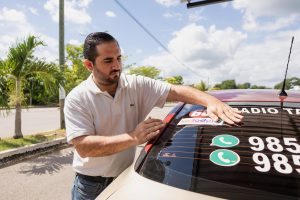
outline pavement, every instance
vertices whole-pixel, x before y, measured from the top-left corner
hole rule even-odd
[[[61,138],[56,140],[46,142],[15,149],[0,152],[0,179],[1,177],[0,186],[0,199],[19,200],[35,200],[50,199],[63,200],[72,198],[70,192],[74,178],[74,172],[72,168],[73,148],[66,144],[66,138]],[[168,104],[162,109],[154,108],[149,115],[154,118],[163,119],[175,104]]]

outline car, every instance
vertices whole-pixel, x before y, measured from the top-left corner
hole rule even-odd
[[[119,176],[99,195],[98,200],[141,200],[168,200],[178,200],[187,199],[191,200],[226,199],[300,199],[300,146],[299,142],[300,130],[300,91],[287,91],[288,96],[284,98],[278,97],[278,90],[257,90],[245,89],[243,90],[217,90],[208,92],[243,113],[244,118],[242,123],[234,126],[226,124],[222,120],[215,122],[206,115],[206,108],[202,106],[180,103],[174,107],[164,120],[168,124],[160,133],[159,137],[145,145],[136,161]]]

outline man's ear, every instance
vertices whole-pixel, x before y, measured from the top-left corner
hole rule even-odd
[[[93,69],[93,62],[87,59],[84,59],[83,64],[84,62],[85,67],[90,71],[94,70]]]

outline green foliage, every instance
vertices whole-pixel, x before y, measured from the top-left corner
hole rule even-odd
[[[2,75],[8,79],[9,86],[8,87],[9,101],[14,105],[16,109],[15,126],[15,138],[22,137],[21,126],[21,103],[25,104],[24,86],[26,88],[27,78],[31,76],[36,76],[40,78],[43,82],[44,86],[46,90],[52,93],[56,92],[58,89],[58,85],[63,81],[63,77],[60,71],[59,67],[52,63],[49,63],[43,60],[36,58],[33,54],[36,48],[40,46],[46,46],[43,42],[34,36],[30,35],[22,41],[18,42],[14,45],[10,47],[7,55],[7,59],[0,63],[3,66]]]
[[[65,137],[65,131],[63,130],[55,130],[57,131],[53,131],[39,134],[33,135],[23,136],[25,137],[17,139],[9,138],[2,138],[0,141],[0,151],[22,147],[28,145],[39,143],[52,140],[59,138]]]
[[[236,80],[225,80],[224,82],[223,80],[221,84],[217,84],[213,87],[215,88],[224,90],[225,89],[237,89],[237,87],[235,81]]]
[[[242,84],[238,84],[237,87],[239,89],[249,89],[251,86],[252,85],[248,82],[246,82]]]
[[[213,90],[228,89],[250,89],[248,88],[253,89],[267,89],[267,87],[265,86],[252,85],[248,82],[247,82],[240,84],[236,85],[236,84],[235,80],[227,80],[223,81],[223,82],[219,84],[215,84],[214,88],[213,89]]]
[[[47,89],[44,82],[43,81],[39,76],[35,75],[30,75],[25,78],[28,80],[25,84],[23,88],[24,96],[26,101],[26,105],[50,105],[52,104],[57,105],[58,103],[58,91],[57,89],[53,90],[47,90]]]
[[[9,99],[8,91],[8,87],[6,78],[4,76],[0,75],[0,108],[8,108],[8,97]]]
[[[193,87],[201,91],[206,91],[210,88],[209,87],[204,81],[200,81],[200,82],[193,85]]]
[[[64,74],[66,80],[64,86],[67,93],[69,92],[75,87],[79,84],[86,79],[87,79],[90,74],[90,73],[85,67],[83,63],[84,56],[83,55],[83,45],[78,45],[80,46],[68,44],[66,47],[67,55],[67,63],[71,63],[71,66],[65,69]]]
[[[26,85],[28,81],[28,77],[37,77],[42,80],[46,90],[53,93],[58,90],[58,85],[63,81],[63,77],[59,69],[55,64],[46,62],[45,60],[39,59],[33,56],[34,50],[39,46],[44,46],[44,43],[36,38],[35,36],[28,36],[28,37],[14,46],[10,47],[5,64],[6,69],[5,74],[7,78],[13,79],[16,85],[18,79],[22,85]],[[23,91],[21,90],[18,94],[14,93],[18,96],[22,95]],[[10,90],[14,90],[14,88],[10,88]]]
[[[286,80],[285,89],[292,89],[294,86],[299,85],[300,85],[300,78],[294,77],[290,78],[287,78]],[[283,84],[283,81],[279,83],[274,86],[274,89],[281,89]]]
[[[129,74],[133,74],[140,75],[148,77],[155,79],[157,79],[159,74],[160,74],[160,70],[152,66],[139,66],[141,67],[130,68],[129,70]]]
[[[171,84],[176,85],[181,85],[185,82],[183,82],[183,77],[179,75],[178,76],[174,76],[165,78],[166,81]]]
[[[252,88],[250,89],[267,89],[267,87],[265,86],[260,86],[254,85],[250,87]]]

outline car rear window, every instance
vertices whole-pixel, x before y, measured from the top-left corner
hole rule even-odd
[[[244,117],[243,124],[238,126],[218,125],[210,125],[210,121],[205,118],[205,107],[187,104],[175,117],[150,151],[139,169],[139,173],[143,176],[158,182],[179,188],[216,197],[231,199],[251,199],[260,197],[266,199],[292,199],[300,197],[300,147],[299,143],[300,125],[300,109],[293,107],[280,108],[257,105],[245,106],[241,105],[233,107],[243,112]]]

